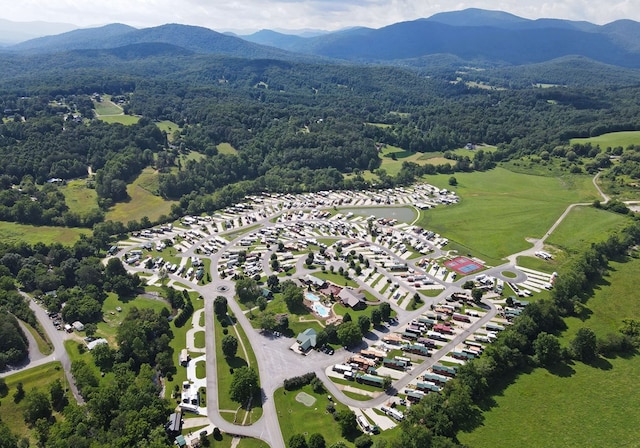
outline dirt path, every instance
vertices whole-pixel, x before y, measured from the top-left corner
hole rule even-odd
[[[598,183],[597,184],[597,180],[601,174],[601,172],[598,172],[594,177],[592,181],[596,189],[600,195],[603,199],[603,203],[605,203],[609,202],[610,198],[610,196],[606,195],[601,189]]]

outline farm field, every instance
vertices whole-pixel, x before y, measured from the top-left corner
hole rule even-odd
[[[491,263],[498,263],[501,258],[531,246],[524,238],[531,237],[538,238],[542,236],[562,213],[569,204],[579,202],[590,202],[597,198],[595,190],[589,176],[569,176],[562,178],[517,174],[502,168],[496,168],[488,172],[455,173],[458,184],[454,189],[461,198],[461,202],[456,205],[439,207],[422,212],[417,224],[422,227],[440,233],[459,245],[459,249],[467,250],[473,255]],[[424,180],[441,188],[452,188],[448,183],[450,175],[427,176]]]
[[[152,220],[156,219],[163,214],[168,215],[175,201],[167,201],[160,197],[154,194],[158,186],[158,174],[151,168],[145,168],[135,181],[127,186],[127,191],[130,197],[130,201],[117,203],[107,213],[105,219],[126,223],[132,220],[139,220],[145,216]]]
[[[574,138],[570,140],[570,145],[590,143],[593,145],[599,145],[603,150],[609,147],[615,147],[620,146],[624,148],[633,144],[640,145],[640,131],[623,131],[619,132],[616,132],[604,134],[596,137],[582,138]]]
[[[606,240],[611,233],[618,229],[623,228],[628,221],[628,217],[616,213],[589,207],[575,207],[549,237],[546,242],[551,245],[561,248],[569,252],[577,252],[585,249],[592,243]]]
[[[97,200],[97,195],[95,189],[87,188],[86,183],[86,179],[78,179],[69,181],[65,186],[58,187],[65,197],[65,201],[70,210],[82,216],[86,215],[92,211],[98,209]]]
[[[62,244],[71,245],[80,239],[80,235],[90,235],[91,229],[50,226],[34,226],[4,221],[0,221],[0,239],[7,243],[15,243],[24,242],[32,245],[39,242],[50,244],[54,242],[58,242]]]

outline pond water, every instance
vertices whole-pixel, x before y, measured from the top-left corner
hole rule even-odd
[[[396,219],[403,222],[412,223],[418,216],[416,210],[410,207],[393,207],[366,207],[342,208],[338,211],[343,214],[350,213],[366,217],[373,216],[377,218]]]

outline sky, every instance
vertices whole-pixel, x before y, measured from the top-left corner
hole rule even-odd
[[[619,19],[632,19],[640,22],[640,0],[470,0],[465,1],[447,0],[210,0],[0,0],[0,18],[19,22],[38,21],[70,23],[82,27],[87,27],[115,23],[123,23],[140,28],[170,23],[178,23],[201,26],[220,31],[256,31],[262,29],[296,30],[309,29],[334,30],[355,26],[378,28],[397,22],[427,17],[439,12],[476,8],[505,11],[528,19],[545,18],[558,18],[574,20],[584,20],[599,24],[603,24]]]

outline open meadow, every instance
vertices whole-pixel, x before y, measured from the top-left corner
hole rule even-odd
[[[550,369],[537,368],[530,373],[521,375],[503,391],[490,398],[494,401],[484,415],[484,423],[472,432],[459,434],[460,441],[475,448],[524,446],[537,447],[553,446],[570,447],[601,446],[635,446],[640,437],[640,427],[636,424],[640,417],[640,409],[637,405],[640,395],[636,380],[640,365],[640,356],[636,355],[631,357],[601,358],[592,365],[576,362]],[[595,288],[593,296],[586,303],[586,308],[581,317],[565,318],[568,328],[561,336],[561,343],[566,346],[580,328],[591,328],[599,338],[617,331],[625,318],[640,319],[640,309],[637,305],[637,287],[634,281],[640,277],[640,258],[629,258],[623,262],[610,262],[610,271]],[[567,428],[580,428],[577,432]]]
[[[94,210],[98,209],[97,196],[95,189],[87,187],[87,179],[77,179],[66,182],[68,184],[58,187],[65,197],[65,201],[70,210],[71,211],[80,215],[80,216],[84,216]]]
[[[156,219],[164,214],[168,215],[172,206],[177,201],[168,201],[155,194],[158,188],[158,175],[156,171],[151,168],[147,167],[142,172],[131,184],[127,185],[127,190],[130,200],[125,202],[120,202],[113,206],[107,213],[105,219],[126,223],[132,220],[139,220],[145,216],[152,220]]]
[[[423,211],[417,224],[422,227],[439,233],[458,245],[458,250],[464,250],[490,263],[499,263],[501,258],[532,246],[524,239],[528,237],[540,238],[560,216],[569,204],[579,202],[590,202],[597,198],[590,176],[570,175],[560,178],[518,174],[502,168],[496,168],[487,172],[456,173],[457,186],[451,187],[448,182],[451,175],[427,176],[424,180],[441,188],[453,189],[462,199],[457,205],[435,207],[435,209]]]
[[[56,242],[67,245],[71,245],[80,239],[80,235],[90,235],[91,229],[50,226],[35,226],[20,224],[12,222],[0,221],[0,239],[7,243],[15,243],[24,242],[32,245],[39,242],[49,244]]]
[[[619,146],[625,148],[631,144],[640,145],[640,131],[623,131],[619,132],[607,133],[596,137],[582,138],[574,138],[570,140],[570,145],[591,143],[593,145],[599,145],[603,150],[609,147],[613,148]]]
[[[550,245],[555,246],[571,253],[579,252],[589,247],[591,243],[605,241],[613,231],[623,228],[630,220],[627,216],[588,206],[584,207],[575,207],[549,237],[546,242]]]
[[[58,379],[62,382],[64,388],[66,385],[66,377],[59,361],[49,363],[8,376],[5,378],[8,389],[8,395],[4,397],[0,398],[0,405],[2,420],[14,433],[20,437],[29,437],[31,432],[24,422],[23,413],[26,407],[27,402],[24,398],[16,404],[14,397],[18,383],[22,383],[26,396],[35,389],[37,389],[49,395],[49,388],[51,383]],[[53,418],[59,420],[62,416],[54,410]],[[67,392],[67,399],[72,400],[73,398],[70,392]],[[33,444],[35,441],[35,435],[31,440]]]

